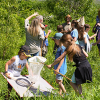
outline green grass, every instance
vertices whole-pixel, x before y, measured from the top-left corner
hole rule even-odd
[[[100,79],[100,59],[97,46],[93,46],[91,52],[89,53],[89,57],[87,58],[91,65],[93,74],[93,78],[92,76],[93,81],[92,83],[88,83],[82,84],[83,93],[84,97],[84,99],[80,97],[77,96],[72,88],[69,83],[69,80],[65,78],[64,77],[63,83],[65,87],[67,92],[69,95],[63,98],[60,95],[56,96],[55,97],[52,93],[50,96],[44,96],[43,93],[41,97],[27,98],[23,98],[23,100],[32,100],[30,99],[35,100],[64,100],[62,99],[67,100],[85,100],[83,99],[90,100],[99,100],[100,98],[100,81],[99,83]],[[55,75],[53,71],[54,70],[49,69],[45,66],[44,65],[44,70],[41,71],[41,76],[53,86],[56,90],[57,93],[58,91],[58,85],[56,83],[55,79]],[[5,96],[7,92],[7,82],[0,73],[0,81],[1,79],[0,86],[0,100],[4,100]],[[49,39],[48,55],[47,53],[46,57],[47,59],[46,64],[51,64],[54,60],[54,56],[52,52],[53,50],[53,41]],[[66,76],[70,78],[71,78],[73,73],[75,69],[75,67],[71,66],[75,63],[67,61],[67,71]],[[17,99],[17,100],[21,100],[21,98],[17,95],[16,94],[16,93],[13,88],[10,98]],[[5,63],[8,61],[6,60],[0,60],[0,70],[3,72],[5,68]],[[23,75],[27,74],[27,72],[25,68],[22,73]],[[52,31],[51,35],[55,34]]]
[[[42,94],[41,93],[41,97],[36,97],[36,96],[33,98],[26,97],[28,98],[20,98],[16,93],[14,89],[13,88],[10,94],[11,95],[9,99],[14,100],[99,100],[100,98],[100,59],[98,50],[97,46],[93,46],[91,52],[87,55],[89,55],[88,60],[91,65],[92,69],[93,77],[92,76],[93,81],[92,83],[88,83],[82,84],[83,93],[84,97],[84,99],[80,97],[78,97],[73,89],[70,85],[70,81],[69,80],[65,78],[63,79],[63,83],[65,87],[67,92],[69,95],[63,98],[60,95],[56,96],[52,94],[49,96],[45,96]],[[18,41],[18,45],[24,44],[25,42],[25,38],[24,19],[30,15],[35,11],[40,12],[38,13],[46,17],[47,16],[52,15],[44,9],[40,9],[42,10],[36,8],[31,11],[25,6],[26,7],[25,10],[20,11],[16,11],[19,14],[15,15],[19,18],[19,22],[17,18],[16,22],[17,21],[21,24],[19,25],[20,29],[18,30],[16,29],[15,33],[17,31],[21,30],[19,31],[22,33],[18,34],[21,35],[20,40],[22,41]],[[56,83],[55,79],[55,75],[53,71],[54,70],[49,69],[45,66],[42,68],[45,69],[41,71],[41,76],[53,86],[56,90],[57,93],[59,89],[57,84]],[[48,29],[49,29],[53,30],[52,31],[49,37],[53,37],[54,35],[57,31],[54,30],[56,30],[56,26],[58,23],[61,24],[64,22],[64,19],[62,19],[56,20],[56,17],[54,17],[54,18],[46,20],[44,19],[45,20],[45,24],[49,25],[48,26],[45,31],[46,31],[46,34]],[[5,78],[0,74],[0,100],[4,100],[8,90],[7,87],[7,82]],[[55,57],[53,53],[54,42],[50,39],[52,38],[48,38],[49,42],[48,52],[46,56],[47,59],[46,64],[50,64],[54,62]],[[67,71],[66,76],[69,78],[71,78],[73,74],[74,70],[75,72],[75,67],[71,66],[75,63],[67,61]],[[10,59],[2,60],[0,57],[0,72],[4,72],[5,68],[5,63]],[[89,19],[88,22],[90,23],[85,23],[88,24],[92,27],[91,28],[89,32],[90,37],[92,34],[93,36],[92,29],[95,23],[95,18],[92,22],[92,17],[91,18],[87,18]],[[28,74],[27,70],[24,68],[23,72],[22,70],[22,75],[24,75]],[[15,10],[17,9],[18,4],[16,2],[15,6],[11,6],[16,8]],[[5,33],[7,32],[3,32],[6,29],[2,28],[3,30],[0,35]],[[14,54],[18,54],[17,53],[18,49],[14,50]],[[5,14],[6,17],[6,15],[5,9],[3,12],[1,8],[1,10],[4,16],[4,12]],[[12,9],[14,10],[12,7],[10,13],[11,14],[14,13],[14,11],[11,13]],[[22,1],[25,1],[23,0],[19,0],[19,2]],[[3,7],[5,7],[9,4],[7,2],[7,5]],[[12,57],[9,58],[13,57],[9,54],[9,53],[7,54]],[[91,43],[96,41],[94,40],[95,41],[91,41]],[[15,34],[13,32],[13,31],[11,33]],[[23,2],[24,5],[25,2]],[[5,20],[6,20],[6,18],[5,16]],[[21,2],[20,5],[22,4]],[[19,6],[22,7],[24,6]],[[1,21],[2,23],[2,18]],[[2,37],[1,40],[2,42]],[[26,1],[28,0],[24,0]],[[27,6],[29,6],[28,4]],[[90,20],[91,22],[89,22]],[[14,47],[16,47],[15,45]],[[2,53],[1,55],[3,55]],[[2,8],[2,5],[1,6]],[[21,31],[22,29],[22,32]]]

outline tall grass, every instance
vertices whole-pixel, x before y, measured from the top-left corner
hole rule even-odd
[[[53,53],[54,42],[52,41],[50,37],[53,37],[56,32],[57,29],[56,28],[58,24],[62,24],[64,21],[64,19],[59,19],[60,15],[56,16],[55,14],[53,18],[49,18],[49,16],[53,15],[53,8],[52,10],[48,8],[49,9],[44,9],[45,6],[48,6],[45,3],[39,2],[37,4],[36,0],[30,0],[34,2],[33,4],[27,0],[15,0],[17,3],[12,4],[14,0],[12,0],[11,5],[9,5],[9,3],[6,4],[5,0],[0,0],[2,1],[1,6],[1,11],[3,16],[4,16],[5,13],[5,17],[0,16],[2,19],[0,20],[1,24],[3,21],[1,20],[4,20],[6,26],[6,20],[8,17],[8,15],[14,13],[16,14],[15,18],[16,17],[19,24],[18,23],[19,31],[17,27],[15,31],[15,32],[18,31],[21,36],[20,39],[21,40],[18,44],[18,46],[25,43],[25,38],[24,19],[36,11],[38,12],[45,17],[44,21],[48,26],[45,31],[47,32],[48,29],[51,29],[52,31],[48,39],[49,41],[48,52],[46,56],[47,59],[46,64],[50,64],[54,61],[55,57]],[[84,99],[80,97],[77,96],[75,92],[70,85],[70,81],[65,78],[63,78],[63,83],[65,87],[67,92],[69,95],[62,98],[63,97],[59,95],[55,95],[51,93],[49,96],[44,96],[46,95],[41,94],[41,97],[36,97],[36,96],[32,98],[26,97],[28,98],[20,98],[16,93],[14,89],[11,91],[9,100],[11,99],[12,100],[99,100],[100,98],[100,59],[98,50],[97,46],[93,46],[91,52],[87,54],[90,56],[87,58],[92,68],[93,78],[92,76],[93,81],[92,83],[88,83],[82,84],[83,90]],[[41,72],[41,76],[53,86],[56,90],[57,93],[59,89],[57,83],[56,85],[55,76],[53,70],[49,69],[45,66],[44,66],[42,71]],[[0,75],[0,100],[4,100],[8,90],[7,86],[7,82],[1,74]],[[95,23],[95,16],[96,15],[92,16],[93,12],[95,14],[96,9],[91,8],[93,9],[89,10],[92,11],[87,15],[85,16],[87,24],[89,24],[91,27],[89,33],[90,37],[92,34],[93,36],[92,29]],[[71,66],[75,63],[68,61],[66,58],[67,64],[67,71],[66,76],[70,78],[71,78],[75,69],[75,67]],[[3,72],[5,71],[5,63],[9,60],[8,58],[10,57],[5,57],[8,59],[4,60],[6,59],[2,60],[0,57],[0,71]],[[21,74],[23,75],[28,74],[27,69],[26,71],[25,67]],[[3,33],[6,33],[2,27],[2,33],[0,33],[0,36],[5,34]],[[9,10],[9,14],[7,15],[6,10],[2,10],[2,9],[6,9]],[[73,14],[72,12],[71,14],[74,19],[74,15],[76,15],[73,10]],[[12,49],[14,52],[16,55],[18,50],[15,50],[15,51]],[[8,53],[8,54],[11,58],[13,56]],[[54,7],[57,11],[58,10],[58,13],[60,13],[58,9],[57,9]],[[12,36],[14,31],[12,28]],[[53,0],[49,0],[50,3]],[[2,41],[2,38],[0,38],[0,41]],[[14,20],[13,23],[15,21],[13,17],[12,19]],[[4,24],[4,23],[0,25],[3,26]],[[91,41],[91,43],[96,41],[94,40],[95,41]],[[20,4],[18,6],[17,2],[18,3]],[[66,8],[64,11],[66,12]],[[65,15],[66,13],[62,14]],[[91,14],[91,17],[87,17],[90,16]],[[55,6],[58,7],[58,5]],[[55,18],[59,17],[58,18],[58,19]],[[48,2],[47,4],[49,5]],[[14,17],[13,14],[12,16]],[[0,47],[1,49],[1,44]],[[0,56],[2,55],[1,53]],[[9,1],[11,0],[7,0]],[[27,3],[28,1],[28,5]],[[8,20],[10,21],[12,20]],[[14,24],[15,25],[16,28],[16,25]],[[14,45],[13,47],[15,47]],[[7,9],[8,8],[10,9]],[[80,17],[80,14],[79,15]]]

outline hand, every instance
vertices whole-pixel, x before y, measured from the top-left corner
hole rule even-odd
[[[49,35],[51,32],[51,30],[48,30]]]
[[[5,73],[5,76],[10,79],[11,79],[10,74],[11,73]]]
[[[51,65],[47,65],[47,66],[50,70],[52,68]]]
[[[38,12],[34,12],[33,16],[34,14],[34,16],[39,15]]]
[[[100,26],[100,23],[97,23],[98,26]]]
[[[68,32],[71,32],[71,29],[69,27]]]
[[[91,44],[94,46],[97,44],[95,43]]]
[[[88,39],[90,40],[88,41],[93,40],[94,40],[94,37]]]
[[[60,69],[56,69],[55,72],[55,74],[58,74],[59,70]]]
[[[45,29],[45,26],[41,23],[40,22],[40,27],[43,29]]]

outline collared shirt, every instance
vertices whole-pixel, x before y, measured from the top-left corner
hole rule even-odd
[[[72,29],[71,24],[71,23],[70,21],[67,25],[67,23],[63,23],[62,26],[63,26],[63,30],[68,31],[66,30]]]

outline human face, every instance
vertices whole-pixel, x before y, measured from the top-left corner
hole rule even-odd
[[[70,22],[70,17],[66,17],[66,21],[69,22]]]
[[[87,32],[91,29],[89,28],[87,28],[86,31]]]
[[[26,59],[27,59],[27,57],[23,52],[20,57],[21,60]]]
[[[71,22],[71,26],[73,29],[75,24],[73,22],[72,24]]]
[[[42,20],[41,18],[40,23],[43,23],[43,19]]]

